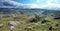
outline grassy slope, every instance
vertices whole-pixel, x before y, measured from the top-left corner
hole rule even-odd
[[[16,25],[14,29],[12,30],[15,31],[49,31],[48,27],[49,28],[51,25],[53,27],[53,31],[59,31],[60,31],[59,28],[60,30],[59,26],[60,27],[60,24],[58,23],[60,23],[60,19],[56,20],[54,20],[52,16],[48,15],[43,17],[46,17],[44,18],[48,20],[46,23],[42,24],[41,25],[41,20],[36,23],[28,23],[28,22],[30,18],[34,18],[34,15],[26,16],[17,15],[13,14],[9,15],[11,14],[6,15],[8,14],[0,14],[0,19],[3,21],[1,22],[0,23],[4,24],[3,27],[0,28],[0,31],[11,31],[8,27],[9,20],[10,21],[16,21],[17,20],[21,23],[17,25]],[[57,24],[59,24],[59,25],[58,27],[54,26]],[[9,17],[4,17],[6,16],[11,16]],[[16,18],[16,19],[13,18],[17,17]],[[43,19],[42,17],[41,19]],[[30,27],[30,28],[29,29],[29,27]]]

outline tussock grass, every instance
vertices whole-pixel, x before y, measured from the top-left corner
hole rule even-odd
[[[33,22],[35,23],[30,23],[27,21],[31,21],[29,20],[36,17],[34,15],[26,16],[21,15],[9,14],[0,14],[0,20],[2,20],[2,22],[0,22],[0,23],[4,25],[0,28],[0,31],[49,31],[49,27],[52,26],[52,31],[60,31],[60,23],[60,19],[55,20],[54,18],[53,20],[53,16],[49,15],[44,16],[46,15],[44,15],[40,16],[40,21],[36,22],[38,23]],[[10,30],[8,26],[10,25],[8,25],[9,21],[18,21],[20,23],[17,25],[13,27],[16,27],[12,30]],[[43,23],[41,23],[43,19],[49,20],[47,22],[42,24]],[[58,26],[54,26],[57,24],[59,24]]]

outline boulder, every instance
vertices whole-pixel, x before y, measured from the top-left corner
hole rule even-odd
[[[19,24],[19,22],[17,21],[10,21],[8,24],[9,29],[12,30],[16,27],[15,26]]]
[[[0,24],[0,28],[3,27],[3,24]]]
[[[9,26],[9,29],[12,30],[16,27],[13,26]]]
[[[9,25],[14,25],[12,26],[17,25],[20,23],[17,21],[11,21],[10,20]]]

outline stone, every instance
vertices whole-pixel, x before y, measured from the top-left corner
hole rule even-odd
[[[13,25],[18,25],[20,23],[17,21],[10,21],[10,23],[8,24],[15,26]]]
[[[16,27],[13,26],[9,26],[10,30],[12,30]]]
[[[4,24],[0,24],[0,29],[3,25]]]
[[[19,24],[19,22],[17,21],[10,21],[8,24],[9,29],[12,30],[16,27],[15,26]]]

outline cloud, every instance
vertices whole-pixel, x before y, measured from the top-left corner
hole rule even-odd
[[[6,6],[3,4],[8,3],[10,5],[12,5],[17,6],[18,4],[21,5],[23,5],[19,3],[11,0],[2,0],[0,1],[1,5],[0,3],[0,8],[16,8],[12,6]]]
[[[6,2],[13,5],[20,6],[24,4],[20,3],[19,3],[15,1],[9,0],[5,0],[5,2]]]
[[[60,8],[60,4],[54,3],[52,3],[52,1],[53,0],[47,0],[47,4],[44,5],[40,8],[49,9],[56,8]],[[53,1],[53,2],[56,2],[56,0]]]
[[[4,2],[3,3],[5,2],[15,6],[17,7],[13,7],[14,8],[22,7],[23,8],[43,8],[43,9],[48,8],[57,7],[55,8],[60,8],[60,4],[52,3],[52,0],[46,0],[47,2],[48,3],[41,6],[37,4],[27,4],[19,3],[15,1],[11,0],[0,0]],[[7,8],[5,7],[10,8],[12,8],[12,7],[13,6],[1,6],[2,5],[4,4],[0,4],[0,6],[1,7]],[[40,2],[42,0],[37,0],[35,1]],[[56,0],[53,1],[56,2]]]
[[[15,6],[17,7],[7,6],[1,6],[0,4],[0,7],[5,8],[16,8],[20,7],[27,8],[38,8],[40,7],[36,4],[27,4],[19,3],[15,1],[9,0],[4,0],[3,4],[5,2]]]

